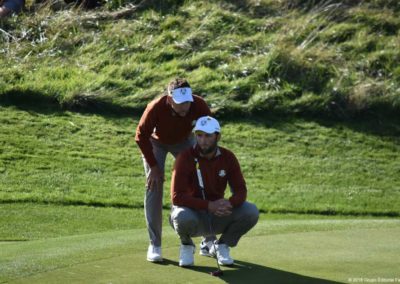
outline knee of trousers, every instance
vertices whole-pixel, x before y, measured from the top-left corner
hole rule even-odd
[[[173,224],[175,230],[179,233],[187,233],[187,232],[196,230],[197,227],[199,222],[198,218],[196,214],[192,209],[184,207],[175,207],[172,212],[171,215],[171,220]]]
[[[245,221],[246,219],[246,222],[251,224],[253,226],[258,222],[259,216],[259,211],[255,204],[247,202],[246,202],[241,206],[245,206],[243,211],[243,215],[242,216]]]

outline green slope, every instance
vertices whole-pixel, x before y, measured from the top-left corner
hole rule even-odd
[[[284,120],[272,120],[222,121],[222,135],[221,145],[233,150],[240,162],[249,190],[249,200],[256,202],[262,211],[338,214],[369,214],[397,216],[400,212],[399,203],[391,201],[400,199],[400,182],[398,175],[400,167],[398,125],[383,126],[376,122],[355,123],[338,123],[288,119]],[[56,111],[46,111],[0,107],[0,203],[26,202],[44,204],[110,206],[143,208],[144,175],[140,152],[133,139],[138,118],[123,117]],[[166,208],[170,205],[169,180],[173,160],[169,156],[167,166],[164,201]]]
[[[0,38],[0,65],[0,100],[13,103],[21,101],[32,102],[38,99],[53,101],[70,108],[97,108],[142,110],[149,100],[164,90],[168,81],[177,76],[187,76],[197,93],[205,97],[219,114],[261,114],[267,112],[343,117],[362,112],[370,116],[377,114],[384,116],[399,111],[400,56],[399,45],[399,1],[370,0],[366,1],[271,1],[116,1],[107,1],[106,7],[95,11],[66,10],[54,12],[47,8],[1,22],[3,32]],[[113,7],[133,2],[146,4],[139,9],[126,7],[115,11],[108,11],[107,6]]]

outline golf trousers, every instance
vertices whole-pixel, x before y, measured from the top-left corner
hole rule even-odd
[[[144,207],[146,223],[148,230],[150,241],[151,244],[155,246],[161,246],[162,228],[162,212],[163,190],[163,185],[158,188],[156,187],[149,189],[146,181],[146,189],[144,201]],[[185,141],[179,144],[171,145],[163,144],[151,138],[150,140],[152,144],[154,156],[161,171],[165,173],[165,163],[167,154],[170,153],[176,158],[179,153],[188,148],[194,145],[195,141],[193,135]],[[143,156],[142,156],[146,178],[149,176],[151,169]]]
[[[179,236],[182,244],[187,245],[194,245],[191,237],[206,236],[213,236],[219,234],[221,234],[219,241],[221,241],[230,247],[235,247],[242,236],[255,226],[258,220],[259,214],[257,207],[253,204],[245,201],[241,206],[234,208],[229,216],[220,217],[202,210],[196,210],[185,207],[173,206],[172,209],[170,219],[170,224]]]

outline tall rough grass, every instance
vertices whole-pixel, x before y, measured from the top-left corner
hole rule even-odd
[[[197,93],[205,97],[215,110],[221,114],[237,114],[256,115],[265,113],[298,114],[340,117],[362,113],[371,115],[397,113],[400,109],[400,70],[399,3],[395,1],[372,0],[366,1],[299,0],[291,1],[129,1],[107,1],[101,9],[89,11],[66,7],[55,11],[51,4],[38,10],[2,21],[0,33],[0,101],[34,103],[33,93],[52,98],[65,108],[103,107],[120,110],[122,108],[142,110],[149,100],[160,94],[169,80],[177,76],[186,76]]]

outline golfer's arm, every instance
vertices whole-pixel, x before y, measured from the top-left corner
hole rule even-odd
[[[150,167],[157,165],[156,159],[153,153],[153,148],[151,143],[150,138],[156,125],[156,117],[154,109],[147,107],[140,120],[136,130],[135,140],[141,151],[143,155]]]
[[[228,182],[232,190],[232,196],[228,199],[233,207],[237,207],[241,205],[245,200],[246,202],[247,194],[247,189],[245,181],[241,171],[239,163],[236,157],[232,157],[230,164],[231,166],[228,177]]]
[[[195,170],[194,166],[190,164],[186,157],[183,155],[179,155],[176,161],[174,168],[171,179],[171,196],[173,205],[186,207],[198,210],[208,210],[208,201],[195,196],[191,191],[192,185],[191,180],[195,175]]]
[[[172,199],[173,204],[177,206],[186,207],[197,210],[208,210],[208,202],[207,200],[203,200],[200,198],[194,197],[189,194],[182,192],[178,192],[180,193],[177,193],[172,196],[173,201]]]

